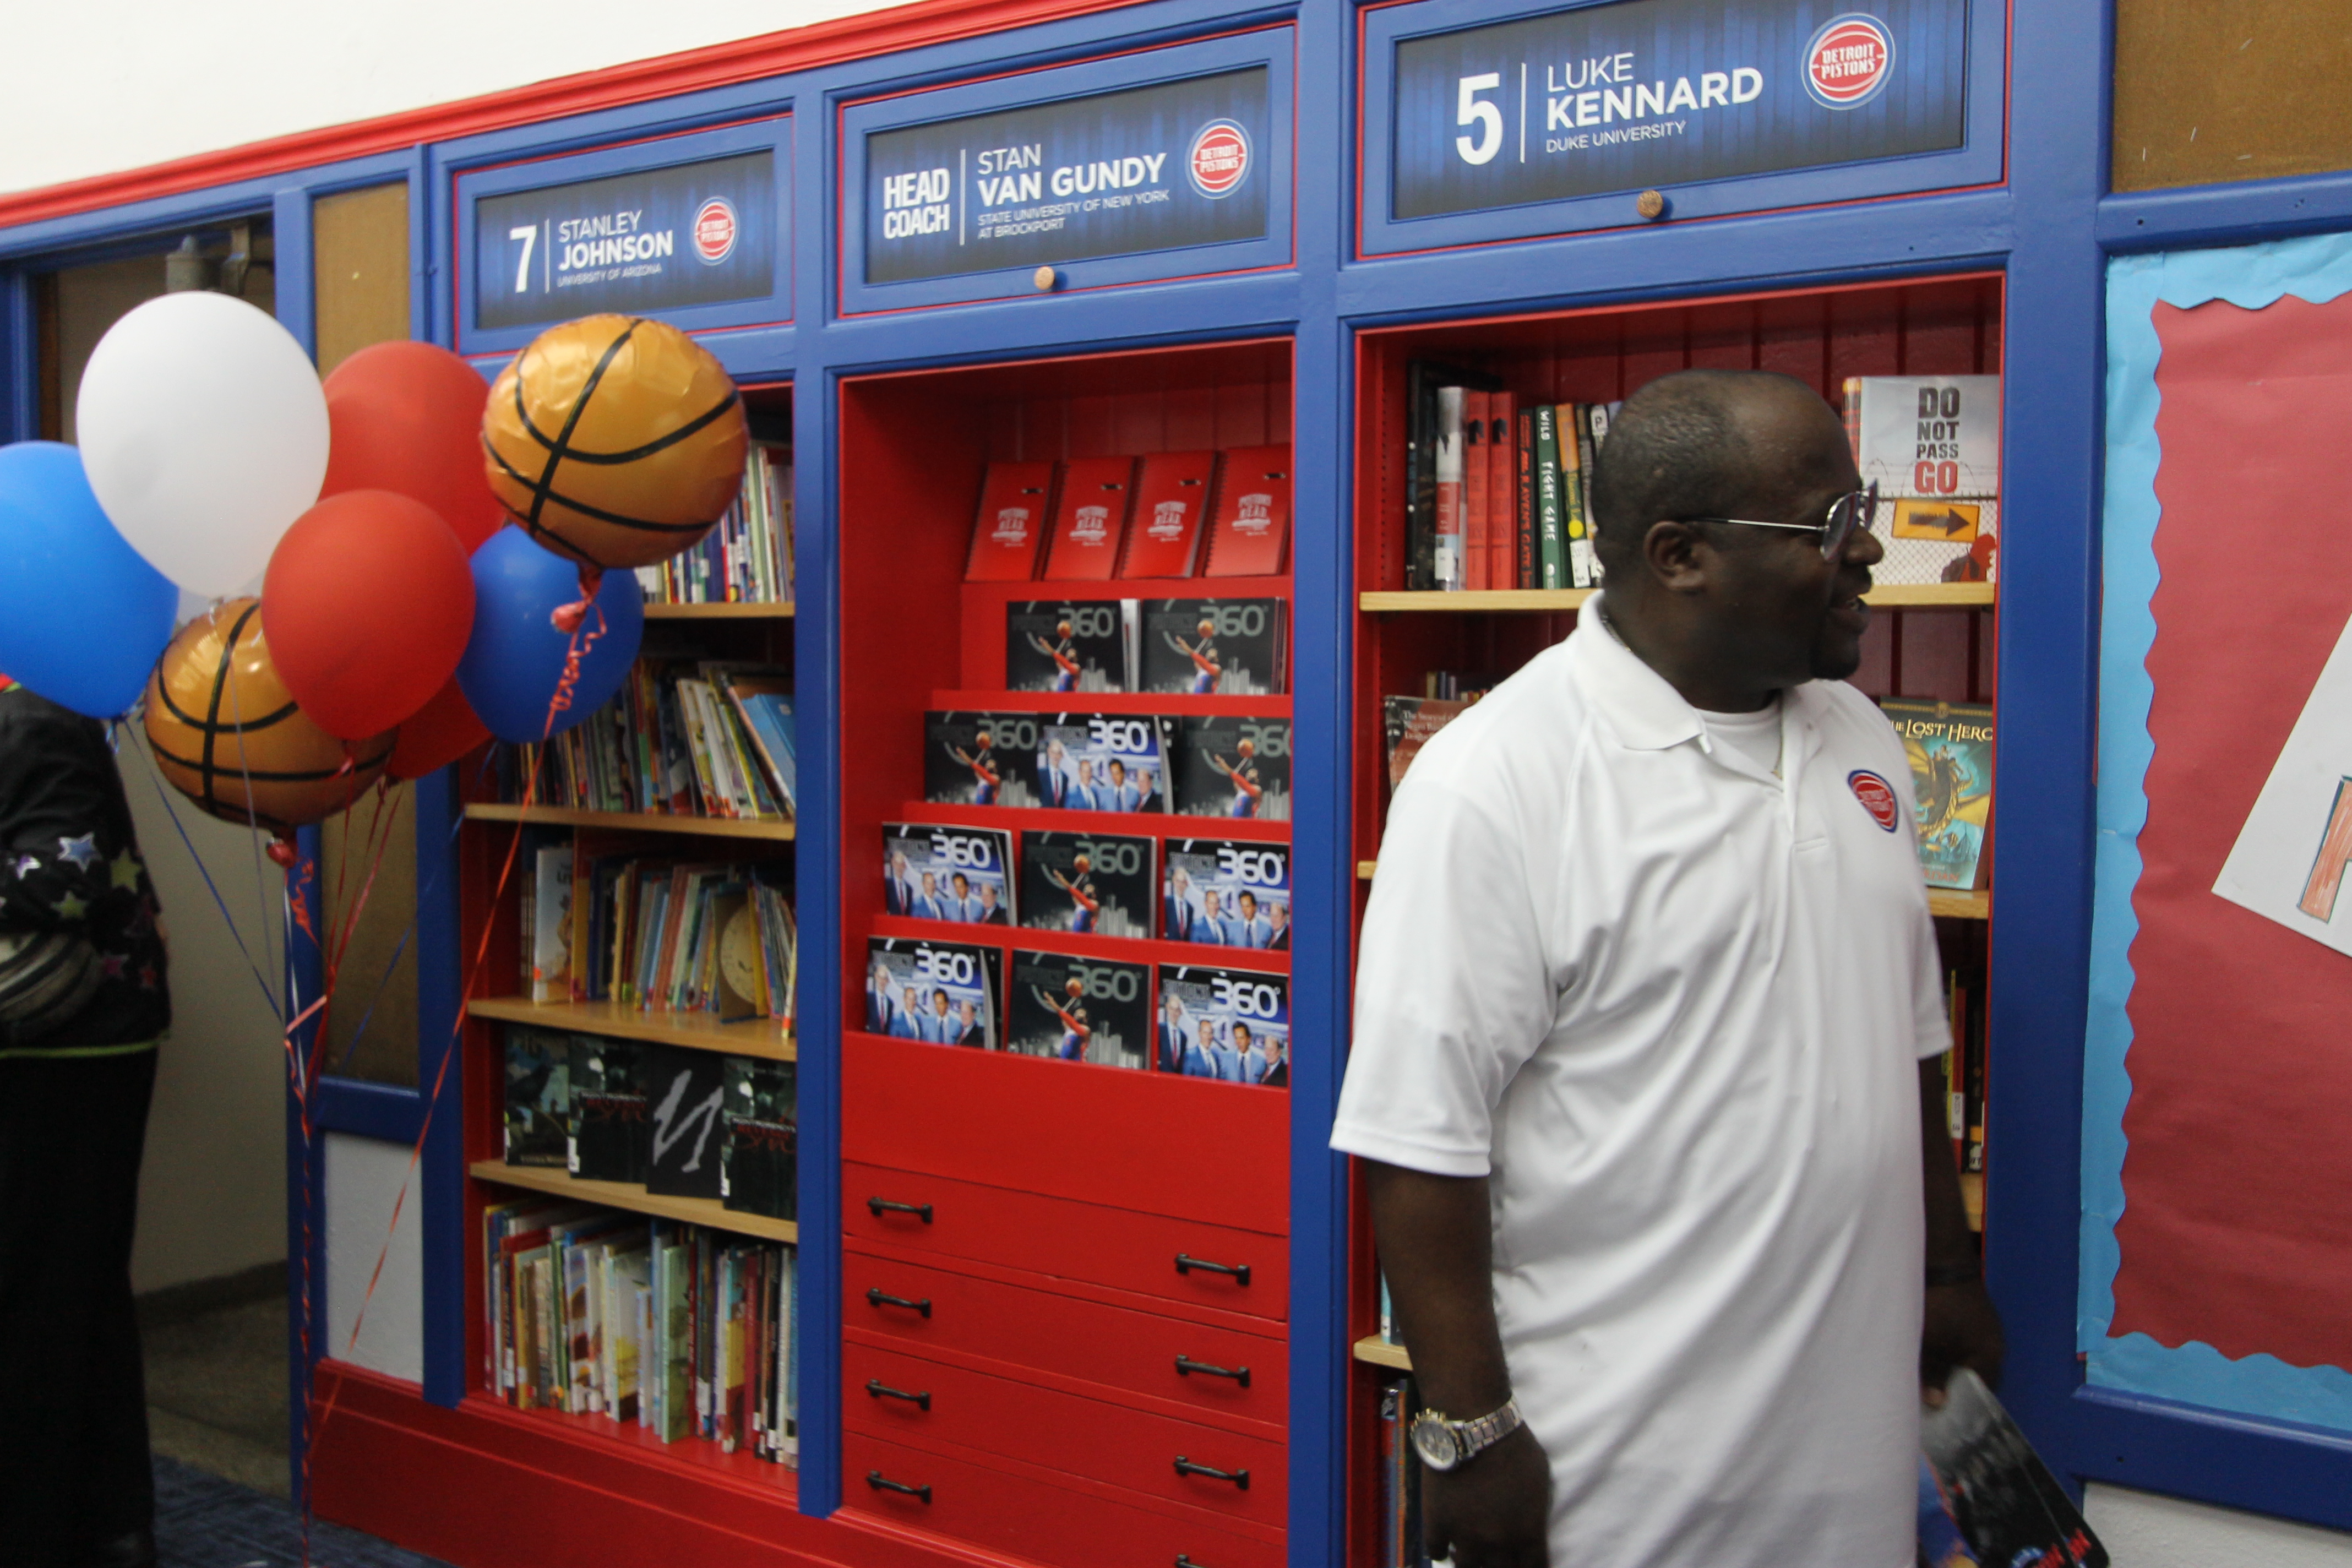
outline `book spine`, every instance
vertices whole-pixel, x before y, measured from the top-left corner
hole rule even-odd
[[[1514,394],[1500,392],[1492,395],[1488,417],[1486,450],[1488,539],[1484,587],[1497,590],[1517,587],[1516,563],[1517,541],[1516,500],[1518,492],[1517,453],[1517,400]]]
[[[1425,366],[1417,361],[1407,366],[1407,459],[1405,494],[1407,526],[1406,588],[1420,592],[1436,588],[1434,563],[1434,388]]]
[[[1491,394],[1468,390],[1464,396],[1462,538],[1463,562],[1459,584],[1466,590],[1480,590],[1492,586],[1487,578],[1487,563],[1490,547],[1490,522],[1487,505],[1490,467],[1487,437]]]
[[[1843,382],[1843,419],[1850,447],[1858,467],[1861,460],[1863,414],[1865,377],[1846,377]]]
[[[1464,490],[1465,487],[1464,424],[1465,388],[1447,385],[1437,390],[1434,463],[1434,585],[1442,591],[1458,591],[1464,587]]]
[[[1563,497],[1568,514],[1566,529],[1568,540],[1570,585],[1580,589],[1596,586],[1595,556],[1592,549],[1589,496],[1591,469],[1590,439],[1583,416],[1585,405],[1562,403],[1558,409],[1563,472]]]
[[[1540,553],[1537,530],[1537,517],[1534,416],[1531,410],[1519,410],[1515,417],[1516,465],[1515,553],[1512,585],[1522,590],[1538,586]]]
[[[1549,590],[1570,586],[1562,502],[1562,477],[1556,407],[1549,404],[1538,404],[1533,411],[1535,479],[1537,510],[1538,587]]]

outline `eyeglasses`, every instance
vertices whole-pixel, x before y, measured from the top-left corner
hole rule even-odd
[[[1824,560],[1836,560],[1858,527],[1864,527],[1874,513],[1880,489],[1876,480],[1864,489],[1843,494],[1832,502],[1820,524],[1801,524],[1724,517],[1698,517],[1683,520],[1696,522],[1717,522],[1821,534],[1821,552]]]

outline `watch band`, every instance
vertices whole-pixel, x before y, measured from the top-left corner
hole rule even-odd
[[[1454,1469],[1501,1440],[1523,1424],[1514,1396],[1495,1412],[1469,1420],[1454,1420],[1433,1409],[1424,1409],[1414,1422],[1413,1444],[1427,1465],[1441,1471]],[[1433,1427],[1444,1436],[1435,1443],[1423,1442],[1423,1430]]]

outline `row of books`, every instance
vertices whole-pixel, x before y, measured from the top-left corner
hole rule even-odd
[[[935,710],[925,713],[924,798],[929,803],[1287,821],[1290,814],[1290,719],[1267,715],[1159,715],[1094,712],[1038,713]]]
[[[583,1179],[639,1184],[653,1195],[716,1200],[728,1209],[786,1221],[796,1218],[796,1063],[509,1024],[504,1038],[503,1160],[511,1166],[560,1168]]]
[[[1291,519],[1290,447],[1281,446],[990,465],[983,479],[966,573],[969,581],[1154,579],[1274,575],[1285,569]]]
[[[484,1215],[486,1347],[490,1384],[506,1402],[523,1409],[550,1409],[643,1427],[665,1443],[698,1439],[795,1468],[798,1456],[796,1255],[793,1247],[744,1239],[700,1226],[536,1197],[490,1206]]]
[[[741,491],[719,521],[696,545],[659,563],[635,569],[646,601],[652,604],[791,603],[794,595],[793,468],[789,449],[755,443],[749,451]]]
[[[791,675],[780,669],[712,660],[676,665],[640,658],[618,693],[579,724],[544,742],[500,745],[497,765],[500,799],[516,803],[530,789],[536,803],[595,810],[777,821],[792,819],[796,794],[796,745]]]
[[[1963,1196],[1972,1227],[1981,1231],[1986,1112],[1986,1029],[1984,984],[1981,971],[1956,969],[1947,972],[1948,1012],[1953,1047],[1942,1064],[1943,1084],[1954,1157],[1961,1173]]]
[[[1207,965],[1161,966],[1051,952],[921,939],[871,937],[862,1024],[868,1034],[1275,1089],[1288,1088],[1290,1033],[1286,975]]]
[[[679,858],[676,844],[638,835],[580,833],[526,827],[520,951],[523,993],[536,1002],[612,1001],[649,1012],[709,1013],[726,1023],[768,1016],[788,1026],[794,1021],[798,948],[790,867],[785,861],[716,862]]]
[[[1291,900],[1288,846],[1253,841],[1170,839],[1163,844],[1153,837],[1050,830],[1011,831],[932,823],[895,823],[882,827],[884,909],[889,915],[950,923],[1013,927],[1130,939],[1153,939],[1265,951],[1289,950]]]
[[[1616,404],[1522,403],[1491,377],[1422,360],[1408,364],[1407,504],[1408,586],[1444,591],[1590,588],[1600,583],[1588,488],[1595,457]]]
[[[1250,695],[1279,694],[1287,691],[1286,602],[1277,598],[1110,600],[1064,599],[1008,603],[1005,615],[1007,690],[1044,692],[1121,692]]]

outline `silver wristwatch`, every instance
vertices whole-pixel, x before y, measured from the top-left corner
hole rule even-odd
[[[1411,1441],[1423,1464],[1436,1471],[1450,1471],[1478,1455],[1518,1428],[1523,1421],[1514,1398],[1488,1415],[1472,1420],[1454,1420],[1433,1409],[1424,1409],[1414,1418],[1410,1430]]]

